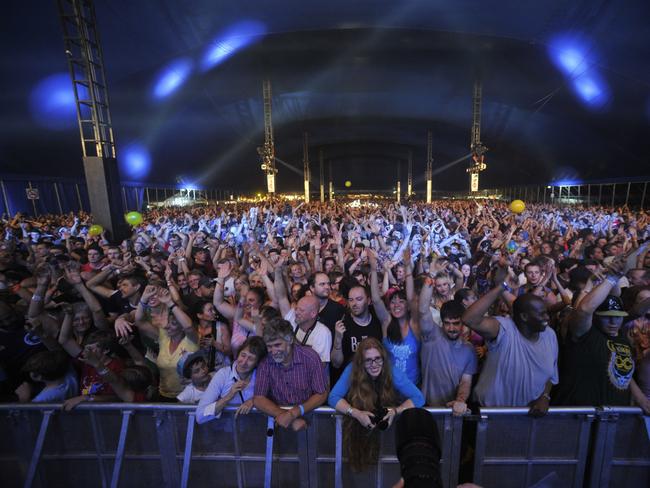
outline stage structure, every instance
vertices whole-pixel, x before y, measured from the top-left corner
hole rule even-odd
[[[432,165],[433,161],[432,136],[432,132],[430,129],[427,134],[427,158],[425,175],[426,183],[426,202],[431,204],[432,198]]]
[[[408,164],[407,185],[407,198],[411,197],[413,193],[412,188],[412,150],[409,150],[408,155]]]
[[[473,102],[473,118],[471,136],[471,143],[470,147],[472,160],[467,171],[470,175],[470,192],[477,192],[479,189],[479,172],[486,170],[485,155],[488,149],[481,141],[480,137],[481,125],[482,86],[481,80],[476,80],[474,85]]]
[[[304,193],[305,203],[310,203],[310,169],[309,154],[308,137],[308,133],[304,131],[303,136],[303,171],[304,189]]]
[[[324,184],[324,156],[323,151],[321,148],[319,151],[319,169],[320,199],[320,203],[324,203],[325,199]]]
[[[396,202],[399,203],[401,202],[401,162],[398,158],[397,163],[397,174],[396,195]]]
[[[127,235],[128,230],[123,218],[124,212],[122,205],[120,190],[120,179],[118,170],[103,57],[97,26],[93,0],[58,0],[59,16],[62,24],[65,52],[74,93],[83,159],[84,170],[92,214],[96,223],[111,231],[114,238],[120,238]]]
[[[272,96],[270,80],[263,80],[263,98],[264,120],[264,145],[257,149],[262,159],[261,169],[265,172],[267,183],[267,191],[270,197],[274,196],[276,192],[275,181],[277,170],[275,163],[275,158],[273,134],[272,119]]]
[[[328,173],[329,193],[329,201],[334,201],[333,181],[332,176],[332,163],[331,158],[328,162]]]

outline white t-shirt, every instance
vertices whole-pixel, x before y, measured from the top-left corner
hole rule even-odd
[[[316,322],[314,328],[307,338],[306,342],[303,342],[307,333],[297,327],[295,316],[295,310],[291,309],[285,316],[284,319],[291,323],[293,329],[296,336],[296,341],[302,345],[308,346],[318,353],[322,362],[326,363],[330,363],[330,356],[332,345],[332,335],[328,328],[320,322]]]
[[[177,398],[181,403],[192,404],[198,403],[205,392],[197,388],[191,383],[185,387],[177,397]],[[215,373],[210,373],[211,378]]]

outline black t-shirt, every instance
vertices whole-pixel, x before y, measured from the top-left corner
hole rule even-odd
[[[630,386],[635,366],[631,348],[626,337],[622,335],[611,337],[604,334],[595,324],[585,335],[576,340],[569,338],[561,350],[559,361],[559,374],[560,382],[552,393],[552,403],[556,405],[579,406],[628,406],[630,402]]]
[[[351,360],[358,347],[359,343],[366,337],[374,337],[382,342],[382,327],[378,318],[373,314],[371,314],[371,320],[366,326],[362,326],[356,323],[350,314],[346,314],[344,321],[346,330],[343,336],[342,343],[342,351],[344,359],[341,368],[344,368]]]
[[[330,299],[329,298],[326,306],[319,312],[318,317],[318,321],[319,321],[328,327],[332,335],[332,340],[334,339],[335,325],[337,321],[341,319],[344,315],[346,311],[344,307],[340,304]]]

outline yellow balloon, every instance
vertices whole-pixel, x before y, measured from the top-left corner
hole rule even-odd
[[[512,212],[518,214],[522,213],[525,209],[525,203],[521,200],[513,200],[510,204],[510,208]]]
[[[347,180],[346,182],[345,180],[345,187],[349,188],[349,187],[353,186],[352,185],[351,181]]]
[[[132,212],[127,213],[125,217],[125,219],[131,226],[135,226],[139,225],[143,222],[143,218],[141,213],[134,211],[130,211]]]
[[[101,235],[102,231],[104,230],[102,226],[97,224],[94,224],[89,228],[88,233],[91,236]]]

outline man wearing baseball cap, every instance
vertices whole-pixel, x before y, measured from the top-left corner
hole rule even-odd
[[[619,297],[610,294],[625,271],[625,258],[617,257],[610,263],[604,280],[583,298],[568,318],[569,337],[560,355],[559,369],[560,383],[552,394],[552,403],[556,405],[585,406],[629,406],[631,397],[649,414],[650,403],[643,395],[633,379],[635,367],[633,351],[625,334],[620,331],[627,314]]]

